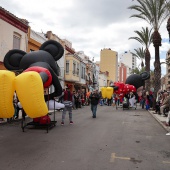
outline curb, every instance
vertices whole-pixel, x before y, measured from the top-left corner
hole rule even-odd
[[[157,122],[168,132],[170,131],[170,126],[163,125],[165,124],[163,123],[158,119],[160,118],[157,118],[151,111],[147,111],[153,116],[151,117],[154,117]]]

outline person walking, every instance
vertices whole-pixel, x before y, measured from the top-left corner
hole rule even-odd
[[[89,90],[86,94],[86,106],[89,106],[90,102],[89,99],[91,92]]]
[[[72,104],[73,104],[72,108],[75,109],[76,109],[75,100],[75,91],[73,91],[72,100]]]
[[[112,104],[112,97],[110,98],[108,98],[107,101],[108,106],[111,106]]]
[[[131,108],[135,107],[136,99],[135,100],[135,96],[132,91],[131,93],[130,91],[129,98],[130,107],[133,107]]]
[[[74,95],[75,104],[75,108],[78,109],[79,103],[79,96],[77,91]]]
[[[72,96],[73,96],[71,92],[70,91],[69,87],[66,87],[66,91],[64,91],[63,102],[63,103],[65,106],[62,113],[62,120],[61,125],[64,125],[64,123],[66,112],[67,110],[69,113],[69,118],[70,124],[73,124],[72,117]]]
[[[97,90],[95,90],[90,94],[90,98],[89,96],[91,102],[91,106],[92,116],[94,118],[96,118],[97,106],[99,102],[100,96]]]

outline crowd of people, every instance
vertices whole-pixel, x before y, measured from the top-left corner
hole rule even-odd
[[[170,104],[170,93],[165,90],[163,91],[164,90],[159,90],[157,94],[155,108],[153,108],[153,104],[154,100],[153,92],[152,91],[148,92],[146,90],[146,92],[144,91],[142,96],[139,99],[140,105],[141,105],[143,109],[150,110],[154,110],[154,114],[158,114],[162,116],[166,116],[166,114],[169,110]]]
[[[95,90],[91,93],[90,91],[86,92],[82,90],[78,90],[71,92],[68,86],[63,91],[62,95],[58,98],[58,103],[62,103],[61,104],[57,106],[62,110],[62,114],[61,125],[65,125],[64,124],[66,113],[68,110],[70,124],[73,124],[72,115],[72,110],[81,108],[86,105],[91,107],[92,115],[93,118],[96,118],[97,107],[98,105],[102,106],[105,105],[109,106],[120,105],[124,103],[122,102],[128,101],[130,107],[134,107],[135,103],[140,103],[141,107],[146,110],[153,109],[153,102],[154,100],[152,91],[148,92],[143,91],[143,95],[139,96],[135,93],[131,92],[125,95],[119,94],[114,93],[111,97],[112,98],[103,98],[101,92],[102,91]],[[160,90],[157,95],[155,110],[155,114],[159,114],[163,116],[165,116],[165,111],[169,111],[170,101],[170,97],[169,92]],[[14,104],[15,111],[14,115],[12,119],[16,119],[15,120],[19,118],[19,114],[20,110],[22,112],[22,116],[25,116],[25,113],[17,97],[15,95],[13,104]],[[3,121],[3,119],[0,120]]]

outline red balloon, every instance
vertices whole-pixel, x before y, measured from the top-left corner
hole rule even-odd
[[[124,93],[130,92],[130,85],[129,84],[125,84],[124,89]]]
[[[118,87],[118,88],[119,89],[114,92],[118,94],[122,93],[124,88],[125,84],[121,82],[114,82],[114,85]]]
[[[129,88],[131,93],[132,92],[136,92],[136,88],[132,85],[128,85],[131,86]]]

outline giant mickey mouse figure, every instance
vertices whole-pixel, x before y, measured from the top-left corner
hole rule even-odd
[[[137,94],[139,95],[137,96],[141,96],[142,94],[142,92],[144,87],[145,81],[146,80],[150,78],[150,73],[149,73],[145,71],[140,74],[133,74],[129,76],[126,80],[125,84],[129,84],[135,86]]]
[[[62,88],[59,81],[58,77],[59,71],[56,62],[58,60],[63,56],[64,50],[61,44],[53,40],[49,40],[42,44],[39,51],[34,51],[27,53],[21,50],[15,49],[11,50],[5,55],[4,60],[4,64],[7,69],[11,71],[22,70],[22,74],[16,76],[11,75],[7,77],[12,77],[10,81],[12,90],[16,91],[18,97],[24,109],[28,115],[33,118],[36,117],[44,116],[48,111],[45,101],[52,99],[56,96],[62,95]],[[0,71],[0,81],[1,87],[6,87],[5,86],[10,83],[6,82],[10,79],[4,78],[8,76],[8,71]],[[49,87],[52,83],[55,87],[55,91],[48,96],[46,96],[44,101],[44,87]],[[0,99],[0,113],[0,117],[9,117],[9,113],[8,111],[7,116],[6,116],[2,113],[5,108],[7,104],[4,104],[3,100]],[[2,93],[6,95],[7,99],[9,96],[9,100],[4,101],[10,102],[13,96],[13,91],[8,95],[6,91]],[[0,96],[1,99],[5,96]],[[3,106],[1,106],[2,102]],[[7,89],[3,88],[1,89]]]

